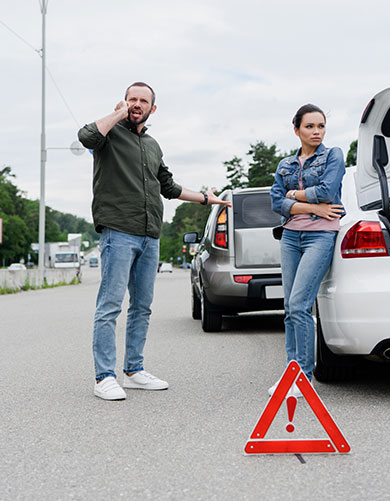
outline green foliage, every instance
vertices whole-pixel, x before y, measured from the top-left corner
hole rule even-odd
[[[202,235],[211,207],[209,206],[202,206],[201,204],[184,202],[177,207],[175,214],[171,223],[164,222],[160,239],[160,260],[170,262],[172,257],[174,263],[177,263],[177,257],[183,258],[183,234],[187,232],[195,231]],[[186,260],[190,260],[187,254]]]
[[[17,215],[8,215],[0,212],[0,215],[3,219],[3,241],[0,247],[0,256],[7,261],[18,261],[23,257],[27,255],[29,251],[31,243],[31,239],[29,229],[23,219]]]
[[[274,178],[274,174],[279,162],[284,157],[279,154],[276,144],[272,144],[269,148],[263,141],[258,141],[257,143],[251,144],[248,153],[252,158],[252,162],[249,162],[248,177],[248,186],[251,187],[267,186],[272,185]]]
[[[0,259],[9,261],[20,258],[27,254],[30,247],[31,241],[30,229],[24,219],[26,208],[25,199],[22,192],[14,185],[11,179],[15,177],[11,172],[11,168],[7,166],[0,170],[0,216],[3,220],[3,241],[0,247]]]
[[[30,252],[31,243],[38,242],[39,224],[39,201],[27,199],[14,183],[15,176],[11,171],[11,167],[7,166],[0,170],[0,218],[3,218],[3,242],[0,246],[0,264],[4,264],[18,261],[22,258],[26,259],[29,252],[33,259],[37,260],[37,256]],[[84,240],[88,240],[92,244],[98,237],[92,224],[81,218],[54,210],[46,205],[45,212],[45,242],[67,241],[67,233],[82,233]]]
[[[353,166],[357,165],[357,154],[358,140],[355,140],[351,142],[348,153],[347,154],[345,165],[346,167]]]
[[[280,153],[275,143],[268,147],[263,141],[258,141],[251,145],[247,154],[250,158],[247,170],[243,164],[242,159],[235,156],[229,161],[222,162],[226,169],[226,176],[229,183],[222,189],[230,189],[250,187],[267,186],[272,185],[274,178],[274,174],[281,159],[287,156],[295,155],[297,150],[292,150],[288,153]]]
[[[72,233],[82,233],[82,241],[88,241],[92,245],[94,241],[99,239],[99,235],[95,231],[93,224],[89,223],[84,219],[73,215],[68,213],[64,213],[57,211],[53,211],[53,217],[59,227],[60,231],[65,234]]]
[[[242,188],[246,187],[248,183],[247,180],[248,176],[245,172],[245,168],[242,163],[242,159],[234,156],[232,160],[223,162],[227,172],[226,176],[228,181],[228,184],[222,188],[221,192],[226,189],[231,189]]]
[[[12,294],[15,293],[19,292],[19,289],[15,288],[7,287],[0,287],[0,295]]]
[[[35,290],[39,288],[39,286],[31,285],[29,278],[30,277],[27,277],[24,284],[21,288],[21,290],[26,291],[31,290]]]

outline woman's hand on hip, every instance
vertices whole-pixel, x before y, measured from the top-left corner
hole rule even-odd
[[[340,218],[344,211],[343,205],[334,204],[322,203],[317,204],[313,204],[313,213],[316,215],[328,220],[334,220]]]

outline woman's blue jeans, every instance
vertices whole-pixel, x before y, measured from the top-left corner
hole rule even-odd
[[[312,307],[318,292],[322,280],[332,261],[337,231],[297,231],[284,229],[281,242],[281,257],[282,277],[284,293],[285,321],[285,335],[287,358],[287,364],[292,360],[296,360],[307,377],[311,381],[315,358],[315,332],[312,314]]]
[[[127,315],[126,334],[126,346],[123,372],[135,372],[143,370],[143,353],[151,312],[151,305],[153,298],[154,284],[158,267],[159,251],[159,239],[144,236],[130,235],[104,227],[100,240],[101,254],[101,281],[97,299],[95,316],[94,321],[93,346],[96,380],[99,381],[108,376],[116,376],[115,372],[116,360],[116,345],[115,336],[116,320],[122,309],[122,304],[127,288],[130,296]]]

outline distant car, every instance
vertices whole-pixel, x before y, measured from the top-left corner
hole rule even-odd
[[[22,270],[26,270],[26,266],[24,264],[20,263],[12,263],[9,267],[8,265],[8,270],[13,271]]]
[[[223,315],[231,315],[241,312],[284,309],[283,298],[279,242],[273,238],[273,228],[280,225],[280,217],[271,210],[270,187],[227,190],[220,195],[222,199],[232,202],[232,208],[214,205],[211,211],[205,227],[203,237],[199,238],[196,232],[184,234],[184,243],[199,244],[191,264],[192,318],[201,319],[203,330],[207,332],[220,331]]]
[[[390,301],[390,219],[389,182],[386,175],[390,150],[390,88],[376,95],[370,102],[363,114],[359,129],[357,166],[348,168],[343,182],[342,199],[348,214],[340,220],[341,228],[337,237],[334,256],[331,266],[321,285],[317,299],[316,317],[317,337],[315,377],[320,381],[334,381],[351,377],[362,358],[390,364],[390,311],[387,307]]]
[[[173,268],[172,263],[162,263],[159,270],[160,273],[168,272],[171,273],[173,272]]]
[[[92,256],[90,257],[89,258],[89,267],[98,267],[99,263],[98,258],[97,256]]]
[[[190,263],[186,262],[184,263],[182,263],[179,267],[179,268],[184,269],[190,269],[191,266]]]

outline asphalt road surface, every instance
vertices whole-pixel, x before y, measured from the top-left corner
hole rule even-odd
[[[145,369],[170,382],[169,391],[153,392],[127,390],[127,401],[107,402],[93,396],[93,368],[91,352],[91,328],[100,270],[84,267],[82,285],[0,296],[0,327],[2,382],[0,414],[0,500],[117,500],[121,499],[182,500],[389,499],[388,475],[390,454],[388,434],[390,409],[389,371],[366,369],[352,382],[327,385],[315,382],[315,388],[351,446],[351,454],[306,455],[245,455],[243,449],[268,400],[266,389],[280,377],[284,364],[282,314],[258,314],[224,320],[222,333],[203,333],[199,322],[191,319],[188,269],[158,275],[150,330],[145,352]],[[307,403],[300,398],[293,419],[295,430],[290,436],[285,430],[288,420],[287,407],[283,403],[265,438],[328,438]],[[119,382],[124,348],[125,313],[119,317],[117,332]]]

